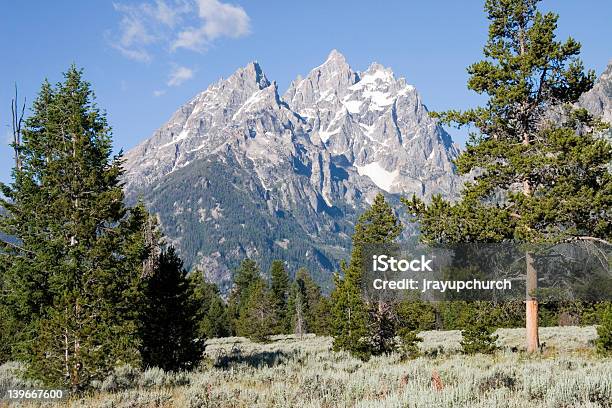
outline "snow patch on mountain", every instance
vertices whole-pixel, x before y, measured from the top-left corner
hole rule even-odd
[[[388,171],[378,162],[373,162],[367,164],[363,166],[356,166],[359,175],[366,176],[370,178],[379,188],[388,192],[392,192],[392,187],[397,178],[399,174],[399,170],[397,169],[393,171]]]

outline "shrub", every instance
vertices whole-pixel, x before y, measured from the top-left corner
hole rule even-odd
[[[601,322],[597,329],[598,337],[596,341],[597,350],[602,354],[607,355],[612,354],[612,305],[608,305],[604,311],[601,318]]]
[[[402,356],[402,359],[412,359],[417,357],[422,354],[419,349],[418,343],[423,341],[421,338],[417,337],[417,333],[415,330],[411,330],[407,328],[403,328],[397,331],[400,339],[399,350]]]
[[[138,382],[140,375],[139,371],[129,365],[121,365],[123,366],[116,367],[113,372],[104,379],[101,385],[101,391],[113,392],[133,388]]]
[[[474,316],[468,321],[467,326],[462,332],[462,339],[460,343],[465,354],[474,354],[478,353],[489,354],[493,353],[497,347],[495,343],[499,336],[493,334],[494,330],[488,323],[487,319],[483,316]]]

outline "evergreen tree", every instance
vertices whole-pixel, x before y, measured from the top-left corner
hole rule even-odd
[[[262,278],[258,278],[252,285],[244,306],[240,309],[239,318],[237,325],[239,335],[247,337],[252,340],[258,342],[262,342],[267,341],[268,337],[273,333],[277,324],[276,315],[274,308],[274,299],[266,284]]]
[[[156,267],[151,275],[144,278],[144,288],[145,306],[142,317],[142,326],[141,331],[142,341],[141,352],[143,363],[146,367],[158,367],[168,371],[172,371],[193,368],[201,358],[204,350],[204,338],[198,337],[197,307],[194,303],[186,271],[183,267],[183,263],[173,246],[161,251]]]
[[[418,343],[424,341],[417,336],[417,332],[415,329],[411,329],[407,327],[402,327],[397,330],[398,337],[400,338],[399,350],[403,359],[412,359],[417,357],[421,355],[421,352],[419,348]]]
[[[228,303],[228,316],[230,324],[231,333],[237,336],[239,332],[238,325],[238,321],[240,317],[240,312],[245,306],[247,302],[253,285],[261,279],[261,276],[259,268],[256,262],[248,258],[243,260],[240,266],[234,274],[233,284]]]
[[[320,335],[325,335],[329,334],[329,317],[330,309],[328,299],[324,298],[321,293],[321,289],[315,282],[306,268],[300,268],[291,287],[290,295],[287,308],[288,310],[288,317],[291,323],[291,331],[297,334],[299,332],[304,333],[311,332]],[[300,309],[298,311],[298,304]]]
[[[195,316],[198,326],[197,337],[202,339],[211,338],[225,337],[229,335],[229,324],[227,314],[227,308],[220,295],[218,287],[214,284],[205,281],[202,271],[196,271],[190,275],[190,283],[192,287],[192,300],[196,308]]]
[[[290,295],[288,303],[288,315],[291,319],[291,326],[294,334],[301,338],[308,330],[306,315],[306,310],[303,282],[296,279],[291,286]]]
[[[337,275],[333,278],[336,286],[332,294],[332,305],[334,344],[334,350],[346,350],[363,359],[367,359],[371,354],[388,351],[387,345],[390,341],[389,336],[394,337],[394,330],[387,328],[387,318],[379,312],[388,310],[382,304],[373,305],[366,302],[362,295],[363,263],[363,245],[393,243],[401,232],[402,226],[382,194],[378,194],[372,205],[358,220],[352,240],[353,245],[350,264],[342,263],[343,279]],[[371,327],[385,328],[372,334]],[[385,325],[376,326],[376,319]],[[376,315],[380,313],[380,320]]]
[[[4,286],[3,282],[5,273],[1,268],[5,267],[9,264],[6,262],[0,262],[0,365],[13,359],[13,347],[20,329],[18,322],[13,320],[6,301],[7,294],[9,293],[9,288]],[[0,252],[0,258],[2,255]]]
[[[289,277],[282,261],[276,260],[272,262],[270,271],[271,279],[271,293],[275,315],[275,319],[277,322],[276,333],[286,333],[290,332],[291,320],[287,315],[287,306],[289,287]]]
[[[392,305],[380,301],[370,306],[369,311],[370,315],[369,319],[370,323],[368,341],[371,354],[378,355],[391,353],[396,347],[397,316]]]
[[[612,354],[612,305],[608,304],[604,310],[601,319],[600,324],[597,328],[598,337],[596,341],[596,346],[598,351],[602,354],[607,355]]]
[[[417,331],[424,330],[431,330],[435,329],[436,319],[436,310],[432,304],[421,300],[404,300],[395,305],[395,309],[398,319],[398,327],[402,327]]]
[[[312,332],[317,334],[321,334],[321,330],[320,327],[325,325],[324,320],[327,316],[324,310],[319,310],[322,299],[321,289],[315,282],[306,268],[300,268],[296,274],[296,278],[295,281],[299,283],[304,304],[304,315],[308,332]]]
[[[466,326],[462,331],[462,339],[460,343],[465,354],[473,354],[478,353],[489,354],[494,352],[497,348],[496,343],[498,336],[493,334],[495,330],[491,325],[490,321],[491,317],[488,309],[484,303],[479,302],[475,305],[475,309],[470,315],[469,321]]]
[[[332,302],[330,297],[322,296],[321,297],[314,307],[310,307],[308,311],[312,316],[310,323],[310,331],[321,336],[328,336],[332,334]]]
[[[104,114],[97,108],[90,85],[83,80],[81,71],[72,66],[64,75],[65,80],[54,87],[44,82],[19,138],[14,147],[17,155],[12,184],[0,186],[4,199],[0,199],[0,205],[6,212],[0,216],[0,233],[16,240],[3,239],[0,245],[5,302],[11,321],[21,324],[18,337],[13,341],[19,357],[28,363],[29,374],[50,385],[82,390],[94,379],[102,379],[118,362],[139,366],[138,309],[133,306],[139,304],[141,264],[147,252],[137,253],[143,225],[139,213],[126,208],[120,179],[122,173],[120,156],[113,157],[111,131]]]
[[[609,170],[612,153],[611,144],[596,135],[601,126],[582,109],[576,110],[571,107],[582,93],[590,89],[595,79],[593,71],[585,73],[579,56],[581,45],[571,38],[563,42],[556,41],[557,14],[537,11],[537,0],[486,0],[485,9],[490,22],[488,40],[484,48],[485,59],[470,66],[468,88],[489,97],[485,106],[461,112],[453,111],[438,114],[444,123],[453,123],[458,126],[473,125],[480,132],[472,134],[466,147],[455,163],[460,174],[478,174],[473,181],[466,183],[459,201],[453,204],[436,195],[428,206],[416,197],[404,201],[420,223],[424,240],[430,242],[497,242],[511,240],[528,243],[591,240],[609,241],[612,236],[612,176]],[[526,253],[527,287],[526,319],[528,331],[528,352],[538,351],[538,300],[531,296],[537,287],[537,273],[530,253]],[[560,112],[563,106],[563,111],[559,120],[552,117],[552,112]]]
[[[0,302],[0,365],[15,358],[13,350],[15,339],[16,339],[21,328],[19,324],[12,317],[8,309],[8,307]]]

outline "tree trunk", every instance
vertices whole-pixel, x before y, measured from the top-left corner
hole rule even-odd
[[[301,294],[297,293],[299,294],[296,297],[296,314],[295,333],[299,339],[302,339],[304,330],[303,313],[303,308]]]
[[[538,317],[538,302],[535,296],[535,292],[537,289],[537,271],[534,264],[534,260],[531,253],[527,252],[526,255],[526,325],[527,347],[527,352],[532,353],[539,350]]]

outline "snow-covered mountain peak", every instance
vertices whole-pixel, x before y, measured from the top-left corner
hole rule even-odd
[[[366,71],[362,73],[362,77],[361,82],[365,79],[368,81],[374,81],[379,80],[385,82],[391,82],[395,80],[393,71],[391,68],[383,66],[382,64],[375,62],[370,65]]]
[[[158,214],[169,238],[180,250],[188,265],[206,270],[215,281],[228,282],[236,260],[262,253],[271,260],[286,255],[319,270],[333,270],[336,257],[349,243],[349,236],[357,216],[378,193],[430,196],[439,192],[450,198],[455,195],[458,180],[451,162],[457,153],[449,136],[428,115],[415,90],[402,79],[396,79],[391,69],[375,63],[361,74],[351,68],[342,54],[334,49],[324,62],[302,78],[298,77],[281,99],[276,82],[269,81],[258,63],[252,62],[212,85],[182,106],[148,139],[126,154],[125,177],[127,196],[133,198],[143,194],[152,211]]]
[[[426,196],[431,174],[435,174],[437,187],[444,193],[450,195],[454,186],[454,170],[452,162],[457,152],[448,135],[428,114],[414,86],[407,84],[404,78],[396,78],[392,69],[379,63],[373,63],[362,73],[354,72],[340,53],[333,51],[322,65],[312,70],[306,78],[295,82],[285,96],[290,107],[304,117],[312,128],[312,134],[322,142],[332,155],[341,156],[355,167],[360,175],[368,178],[381,189],[391,193],[402,193],[414,190]],[[349,77],[350,81],[337,81]]]

